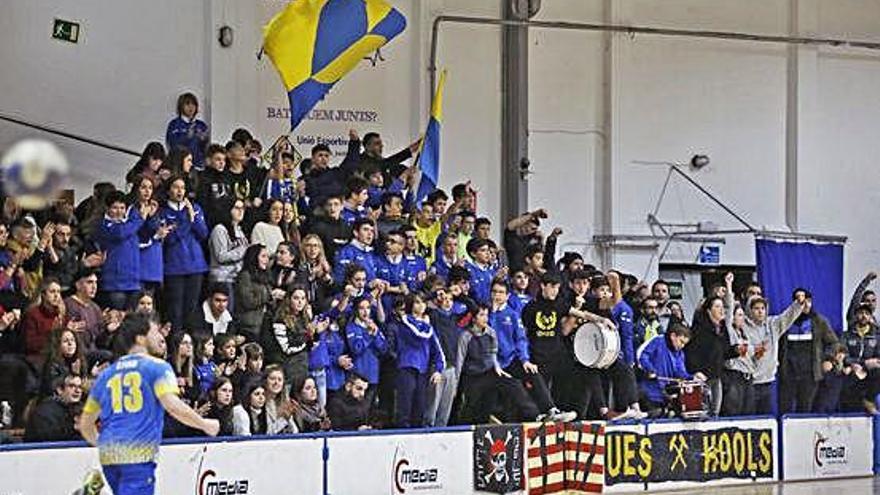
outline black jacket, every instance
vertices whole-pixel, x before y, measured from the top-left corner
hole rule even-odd
[[[199,189],[197,193],[197,203],[201,205],[206,217],[207,224],[212,227],[223,220],[229,213],[234,202],[235,196],[229,185],[228,181],[224,173],[209,167],[203,170],[199,179]]]
[[[322,206],[328,197],[344,195],[345,182],[357,169],[359,161],[360,140],[350,140],[348,146],[346,157],[339,166],[322,169],[313,168],[305,178],[306,186],[306,194],[309,199],[309,205],[313,210]]]
[[[27,442],[68,441],[81,439],[79,435],[74,428],[74,418],[71,406],[63,403],[55,396],[45,399],[37,405],[31,414],[27,424],[24,439]]]
[[[700,323],[692,328],[692,338],[684,349],[687,369],[690,373],[702,372],[710,379],[719,378],[723,369],[724,361],[739,356],[737,347],[730,344],[729,335],[723,323],[716,328],[708,318],[703,318]]]
[[[331,421],[332,429],[336,431],[353,430],[357,430],[360,426],[369,424],[369,403],[365,400],[357,401],[348,394],[343,391],[333,397],[333,398],[328,404],[327,411]]]

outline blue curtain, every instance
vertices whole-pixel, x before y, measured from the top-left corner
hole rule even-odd
[[[770,302],[770,314],[777,314],[790,304],[792,291],[799,287],[807,288],[813,295],[813,308],[828,319],[834,329],[839,333],[843,331],[843,244],[838,244],[801,241],[796,242],[767,238],[757,238],[756,243],[756,254],[758,281],[762,286],[765,296]]]

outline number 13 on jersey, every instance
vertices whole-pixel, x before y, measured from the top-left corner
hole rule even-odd
[[[119,373],[108,380],[106,386],[110,389],[111,395],[111,401],[113,413],[135,413],[140,411],[143,406],[143,396],[141,388],[142,380],[141,374],[137,371],[131,371],[123,374]]]

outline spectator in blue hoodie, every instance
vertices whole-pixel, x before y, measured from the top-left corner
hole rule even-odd
[[[640,385],[645,411],[652,411],[651,415],[656,415],[657,411],[662,410],[668,406],[668,398],[665,392],[666,385],[673,380],[689,380],[694,378],[686,369],[683,349],[690,340],[690,331],[686,326],[677,323],[670,325],[664,335],[659,335],[645,344],[640,351],[638,358],[639,366],[644,373]],[[705,379],[702,373],[697,373],[696,378]]]
[[[102,306],[120,310],[125,310],[132,306],[141,287],[140,278],[140,259],[138,231],[143,223],[143,216],[149,213],[148,208],[142,211],[127,205],[125,194],[120,191],[115,191],[107,196],[105,203],[108,211],[93,235],[93,239],[106,255],[106,259],[103,265],[100,280],[100,298]]]
[[[329,363],[326,368],[326,384],[327,402],[329,403],[334,396],[343,392],[343,387],[345,384],[347,372],[353,370],[354,363],[351,357],[346,351],[345,338],[339,326],[338,321],[332,321],[327,331],[321,333],[321,339],[326,348]]]
[[[138,232],[140,253],[140,280],[144,288],[156,293],[163,283],[163,248],[162,244],[171,229],[166,225],[160,225],[157,213],[159,208],[158,204],[154,197],[154,190],[157,184],[154,180],[146,176],[140,176],[135,181],[135,204],[139,210],[147,212],[142,225]]]
[[[174,331],[182,329],[185,316],[195,309],[199,303],[203,278],[208,269],[207,262],[202,247],[209,234],[204,214],[200,206],[191,202],[187,197],[185,177],[177,176],[170,179],[168,183],[168,200],[158,214],[158,221],[171,229],[164,242],[164,260],[165,306],[168,318]]]
[[[345,280],[346,267],[354,262],[364,267],[367,277],[367,284],[371,285],[376,278],[376,274],[372,244],[375,236],[375,230],[371,220],[364,218],[355,221],[353,225],[354,238],[339,250],[336,254],[333,270],[334,281],[341,286]]]
[[[205,150],[209,142],[210,137],[207,124],[203,121],[196,118],[199,108],[198,100],[194,94],[188,92],[180,95],[177,102],[177,117],[169,122],[166,133],[166,147],[170,150],[178,146],[183,146],[192,152],[194,166],[200,170],[204,167],[205,155]]]
[[[355,372],[366,378],[370,386],[366,395],[366,399],[371,405],[376,394],[376,389],[378,385],[381,359],[388,351],[388,344],[379,326],[384,319],[384,314],[381,304],[373,301],[369,298],[360,298],[354,301],[354,317],[350,319],[346,326],[346,332],[347,348],[353,360]],[[378,322],[373,318],[372,313],[374,303],[380,316]]]
[[[466,263],[466,267],[471,276],[470,287],[470,295],[474,300],[483,305],[490,306],[490,291],[493,280],[497,278],[505,279],[507,274],[507,267],[499,269],[492,265],[491,256],[490,241],[482,239],[472,239],[468,242],[467,249],[473,261]]]
[[[427,313],[427,306],[421,295],[411,294],[406,299],[405,307],[406,315],[397,337],[398,366],[397,383],[397,423],[400,428],[423,427],[426,405],[428,383],[436,385],[441,383],[446,360]]]

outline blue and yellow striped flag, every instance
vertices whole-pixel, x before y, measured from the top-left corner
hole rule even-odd
[[[440,133],[443,114],[442,110],[443,96],[443,91],[446,79],[446,71],[442,70],[432,102],[431,113],[418,158],[417,163],[422,173],[415,200],[420,204],[425,197],[436,189],[439,182],[440,150]]]
[[[265,26],[263,49],[278,70],[289,95],[292,130],[296,127],[333,86],[355,67],[365,56],[383,46],[405,29],[406,21],[403,15],[383,0],[293,0]]]

